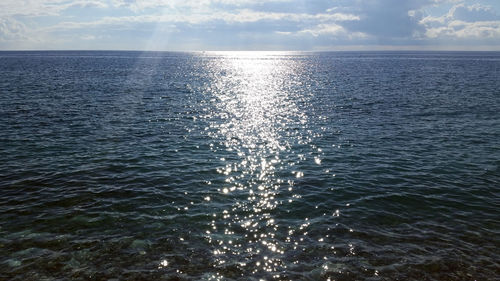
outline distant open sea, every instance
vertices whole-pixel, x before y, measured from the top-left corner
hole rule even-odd
[[[205,52],[193,53],[102,51],[28,51],[24,52],[0,52],[0,280],[436,280],[500,280],[500,52]]]

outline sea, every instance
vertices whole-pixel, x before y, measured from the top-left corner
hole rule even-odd
[[[4,51],[0,53],[0,280],[409,280],[500,280],[500,52],[147,52],[125,51]]]

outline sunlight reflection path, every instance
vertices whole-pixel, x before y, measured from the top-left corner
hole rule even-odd
[[[219,140],[224,149],[237,155],[234,159],[220,159],[226,164],[217,171],[225,176],[225,184],[217,189],[225,202],[233,202],[220,213],[214,213],[210,229],[207,232],[209,241],[214,245],[215,266],[221,270],[216,278],[241,272],[251,272],[256,276],[272,276],[278,279],[287,266],[281,261],[286,249],[295,246],[290,236],[296,230],[292,229],[281,229],[278,221],[274,215],[274,211],[278,206],[293,200],[291,195],[285,203],[278,195],[283,188],[290,192],[293,188],[293,181],[286,177],[281,177],[279,173],[288,172],[294,163],[282,158],[282,154],[291,155],[294,141],[306,143],[311,139],[296,132],[301,128],[306,128],[307,117],[296,104],[305,98],[290,90],[297,79],[293,79],[300,69],[296,61],[279,59],[272,55],[259,53],[224,53],[225,58],[210,66],[210,71],[213,76],[213,80],[206,90],[213,94],[217,118],[211,124],[210,133],[213,138]],[[300,177],[302,172],[297,172],[295,176]]]

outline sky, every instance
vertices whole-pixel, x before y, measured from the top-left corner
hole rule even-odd
[[[259,0],[73,0],[0,0],[0,50],[152,50],[167,51],[282,50],[287,51],[370,50],[500,50],[500,0],[273,0],[269,1]]]

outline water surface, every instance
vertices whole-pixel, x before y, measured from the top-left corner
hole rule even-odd
[[[294,280],[494,280],[500,273],[499,172],[500,154],[500,53],[474,52],[244,53],[66,52],[0,52],[0,279],[23,280]]]

